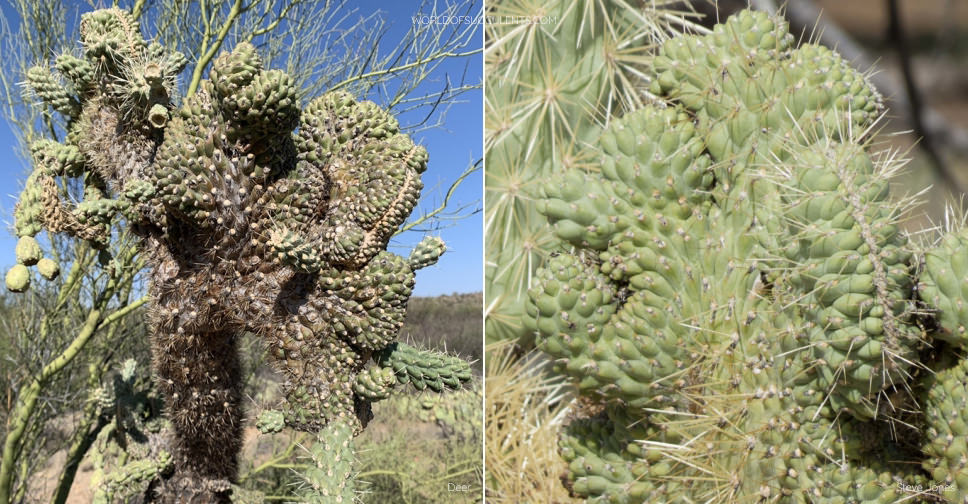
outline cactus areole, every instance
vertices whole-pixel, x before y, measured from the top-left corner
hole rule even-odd
[[[27,82],[39,97],[69,119],[64,143],[43,140],[31,145],[35,167],[16,209],[16,229],[20,236],[61,232],[102,245],[109,243],[111,227],[122,219],[140,238],[150,265],[151,343],[155,381],[164,394],[174,433],[171,446],[175,472],[157,485],[160,502],[227,502],[237,466],[244,416],[237,340],[244,331],[259,335],[285,377],[282,416],[286,425],[315,433],[334,423],[342,435],[359,433],[371,416],[370,400],[385,396],[391,386],[412,382],[406,366],[378,373],[367,368],[370,361],[395,362],[391,354],[407,347],[391,345],[402,324],[416,268],[434,262],[444,248],[433,239],[420,246],[412,261],[385,251],[387,241],[410,214],[419,196],[428,153],[400,131],[396,120],[372,102],[357,101],[345,92],[329,92],[300,108],[292,79],[282,71],[265,69],[254,47],[245,42],[218,57],[198,92],[175,104],[175,79],[188,60],[181,54],[145,41],[136,22],[126,11],[113,8],[83,14],[81,21],[82,57],[65,54],[55,59],[56,74],[46,67],[31,68]],[[433,355],[442,372],[428,372],[432,387],[455,388],[470,377],[466,367]],[[82,178],[86,196],[75,205],[61,199],[54,180],[58,177]],[[377,396],[362,393],[375,375],[382,380]],[[23,285],[18,272],[7,284]]]
[[[869,131],[883,108],[878,93],[835,52],[809,42],[796,47],[784,21],[745,10],[704,35],[681,35],[661,44],[653,60],[650,91],[662,100],[611,122],[590,149],[597,169],[566,168],[545,184],[540,209],[566,246],[539,271],[526,307],[538,347],[552,358],[555,372],[571,379],[581,399],[558,447],[568,466],[565,482],[574,495],[599,503],[829,503],[968,502],[966,359],[968,231],[951,230],[934,250],[920,251],[898,225],[905,203],[890,200],[889,179],[900,163],[889,155],[871,152]]]

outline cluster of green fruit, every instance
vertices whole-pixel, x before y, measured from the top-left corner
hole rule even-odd
[[[5,283],[8,290],[19,293],[26,291],[30,285],[31,277],[29,267],[36,266],[38,272],[48,280],[54,280],[59,276],[60,270],[59,264],[54,260],[43,257],[42,247],[33,236],[24,236],[19,239],[15,249],[17,264],[8,271],[5,277]]]

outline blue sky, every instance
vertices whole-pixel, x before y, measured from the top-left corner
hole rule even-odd
[[[452,104],[444,118],[444,126],[416,133],[413,140],[427,148],[430,155],[429,167],[423,176],[425,187],[421,206],[414,212],[428,211],[439,205],[452,182],[471,164],[482,156],[483,119],[482,92],[478,89],[463,95],[458,103]],[[431,233],[441,237],[448,244],[448,251],[437,264],[419,271],[414,296],[432,296],[457,292],[482,291],[483,233],[482,217],[479,213],[461,220],[447,223]],[[12,232],[12,210],[29,168],[17,155],[17,140],[8,123],[0,120],[0,219],[6,228],[0,233],[0,267],[4,272],[15,263],[14,250],[16,239]],[[346,22],[353,22],[376,11],[386,21],[388,30],[381,43],[381,47],[394,48],[410,27],[421,2],[356,1],[347,3],[357,10]],[[468,58],[443,62],[417,92],[431,92],[441,90],[449,77],[452,82],[465,78],[465,82],[481,83],[483,71],[483,56],[478,53],[468,65]],[[483,183],[483,174],[479,171],[464,180],[450,200],[454,208],[466,205],[480,209]],[[406,233],[391,241],[390,251],[406,256],[410,248],[420,240],[420,234]],[[420,119],[416,113],[397,117],[404,126]],[[2,9],[15,30],[15,19],[5,1]],[[484,37],[479,26],[478,33],[481,45]],[[474,12],[480,12],[480,2],[476,2]]]

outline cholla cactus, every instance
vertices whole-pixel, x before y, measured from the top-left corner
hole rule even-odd
[[[149,486],[153,480],[171,471],[173,464],[171,453],[159,445],[164,422],[159,416],[160,400],[151,389],[145,373],[138,373],[136,362],[130,358],[114,376],[111,383],[92,390],[89,398],[98,408],[99,423],[103,425],[91,447],[90,457],[94,470],[90,480],[94,504],[110,504],[116,502],[141,502],[148,493]]]
[[[414,417],[424,422],[431,422],[436,423],[446,437],[454,436],[463,440],[479,439],[483,430],[483,420],[480,414],[480,404],[483,399],[482,390],[478,389],[472,390],[466,389],[451,395],[431,394],[408,395],[395,398],[387,407],[395,411],[396,415],[400,417]]]
[[[596,138],[598,126],[613,116],[642,106],[648,95],[642,92],[648,44],[664,40],[677,31],[693,26],[679,9],[682,3],[664,0],[652,2],[543,0],[532,1],[504,0],[489,2],[486,100],[486,276],[486,336],[488,340],[517,340],[524,346],[532,345],[532,338],[521,324],[529,283],[535,271],[560,244],[537,211],[536,202],[540,195],[540,184],[558,168],[589,166],[590,159],[583,154],[583,146]]]
[[[833,51],[807,42],[796,48],[784,22],[761,13],[743,11],[704,35],[680,36],[663,43],[653,59],[651,93],[664,99],[612,122],[587,152],[595,169],[567,168],[544,185],[540,210],[571,249],[554,256],[538,274],[527,308],[539,348],[552,357],[555,371],[571,378],[582,400],[560,440],[560,453],[569,464],[568,483],[573,494],[598,502],[874,502],[930,501],[968,502],[963,413],[966,402],[964,279],[968,257],[965,230],[948,235],[939,248],[928,252],[921,272],[918,250],[899,229],[899,219],[911,202],[889,200],[889,180],[899,164],[891,154],[872,154],[867,136],[883,107],[877,91]]]
[[[54,64],[63,80],[42,66],[31,69],[26,79],[37,95],[68,118],[67,142],[41,141],[32,146],[35,166],[16,211],[18,235],[31,237],[43,229],[105,244],[120,218],[140,237],[151,268],[151,342],[155,379],[164,396],[175,435],[170,450],[175,472],[157,485],[163,502],[225,502],[235,474],[244,416],[237,339],[245,330],[260,335],[284,375],[286,400],[279,406],[286,425],[300,429],[340,433],[340,443],[361,431],[371,417],[370,402],[378,397],[359,392],[357,385],[371,375],[366,363],[376,356],[389,367],[396,363],[393,341],[401,327],[416,268],[433,262],[444,247],[418,251],[411,261],[385,251],[387,241],[409,215],[419,196],[428,153],[399,131],[397,120],[371,102],[359,102],[344,92],[327,93],[300,109],[292,80],[284,72],[265,69],[253,45],[245,43],[218,57],[198,92],[175,105],[175,80],[187,58],[143,39],[137,24],[126,11],[114,8],[83,14],[81,21],[82,58],[63,54]],[[466,364],[455,358],[417,352],[409,358],[425,363],[423,382],[454,389],[470,377]],[[60,198],[55,177],[82,177],[85,189],[84,200],[75,205]],[[411,373],[393,371],[401,380],[385,384],[385,391],[404,383],[419,383]],[[21,286],[19,270],[12,281]],[[353,460],[346,455],[340,468]]]

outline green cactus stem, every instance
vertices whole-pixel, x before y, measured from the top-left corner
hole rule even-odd
[[[446,246],[443,241],[437,237],[427,236],[412,250],[408,260],[411,269],[416,270],[436,264],[441,255],[445,252]]]
[[[374,360],[381,366],[392,369],[396,375],[397,381],[401,384],[409,384],[418,390],[430,389],[437,392],[447,389],[455,390],[460,388],[461,384],[469,380],[471,376],[470,366],[467,362],[459,358],[440,353],[420,350],[403,343],[398,342],[392,344],[377,352],[374,356]]]
[[[105,477],[98,486],[93,497],[93,504],[112,504],[118,495],[136,495],[139,491],[144,492],[143,487],[163,473],[172,469],[172,459],[170,453],[162,451],[156,460],[142,459],[128,463]]]
[[[646,64],[650,44],[661,42],[682,29],[693,26],[687,13],[667,2],[648,2],[645,6],[621,0],[582,1],[542,0],[533,2],[495,1],[489,3],[490,14],[499,19],[524,18],[542,20],[534,23],[492,23],[487,25],[486,97],[485,250],[486,338],[490,341],[511,339],[526,347],[533,346],[533,334],[524,327],[526,294],[536,270],[560,247],[560,242],[537,209],[543,197],[541,187],[559,168],[592,168],[597,160],[582,147],[596,142],[600,126],[625,112],[640,108],[651,99],[645,80],[650,71]]]
[[[354,464],[356,459],[353,440],[354,426],[338,421],[331,423],[319,431],[315,442],[308,448],[307,459],[310,467],[302,474],[303,482],[302,499],[313,504],[352,503],[355,499]]]

